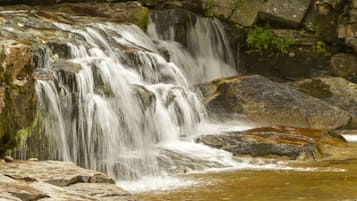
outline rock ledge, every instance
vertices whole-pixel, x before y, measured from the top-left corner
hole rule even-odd
[[[133,197],[127,192],[115,185],[115,181],[103,173],[91,170],[81,168],[70,162],[50,161],[16,161],[11,163],[2,163],[0,166],[0,200],[10,200],[14,201],[23,200],[39,200],[43,201],[54,200],[58,201],[63,200],[89,201],[102,200],[109,201],[113,200],[120,201],[136,201],[137,199]]]

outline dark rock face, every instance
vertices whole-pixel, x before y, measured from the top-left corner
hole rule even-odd
[[[17,138],[16,134],[18,130],[28,127],[33,121],[35,117],[36,103],[34,84],[34,80],[31,76],[34,70],[34,66],[32,64],[32,50],[30,46],[10,40],[2,40],[0,47],[0,61],[2,65],[0,72],[0,146],[0,156],[5,155],[6,150],[13,147],[17,144]]]
[[[138,25],[145,29],[148,21],[148,9],[142,6],[137,2],[123,2],[121,3],[88,3],[66,4],[35,7],[19,5],[13,6],[1,7],[0,20],[0,61],[1,65],[0,70],[0,157],[4,155],[9,150],[16,147],[21,139],[29,135],[36,122],[36,109],[37,103],[35,89],[35,79],[42,80],[50,80],[54,77],[52,72],[45,72],[42,67],[46,65],[52,65],[53,69],[69,77],[80,70],[79,66],[67,60],[71,58],[69,47],[66,43],[70,40],[78,42],[84,39],[79,36],[70,37],[66,31],[61,31],[51,22],[56,22],[64,24],[88,23],[94,20],[99,22],[104,20],[109,21],[133,23]],[[55,56],[51,51],[58,53]]]
[[[112,201],[136,201],[137,199],[132,196],[127,192],[116,186],[113,180],[105,174],[98,172],[81,168],[76,166],[72,163],[53,161],[19,161],[12,163],[2,163],[0,169],[0,200],[38,200],[42,199],[57,200],[73,200],[84,201],[91,200],[95,201],[99,200]]]
[[[185,46],[188,47],[187,40],[187,34],[191,27],[195,24],[197,15],[195,14],[183,9],[164,9],[166,10],[151,11],[150,14],[151,19],[156,22],[156,27],[160,33],[164,33],[168,37],[163,39],[167,40],[171,40],[169,38],[171,34],[169,32],[168,27],[173,27],[173,28],[175,35],[175,41],[179,42]],[[167,20],[162,20],[164,18]]]
[[[348,79],[354,82],[357,82],[357,59],[355,55],[346,53],[341,53],[334,55],[331,59],[331,72],[333,75]]]
[[[210,135],[199,137],[197,141],[206,145],[225,150],[234,154],[235,155],[249,155],[255,157],[260,157],[275,156],[286,157],[290,159],[318,159],[326,157],[332,157],[336,156],[340,157],[344,156],[348,157],[352,157],[353,151],[347,149],[343,150],[346,146],[344,140],[337,134],[333,135],[329,132],[320,130],[291,128],[287,127],[273,127],[271,128],[261,128],[240,132],[233,132],[220,135]],[[330,149],[329,146],[336,148],[337,149]],[[338,150],[341,152],[334,152]]]
[[[332,129],[342,127],[348,124],[351,119],[350,114],[336,107],[330,105],[325,102],[296,90],[288,87],[283,84],[273,82],[266,78],[256,75],[251,76],[241,76],[228,78],[224,79],[216,80],[207,85],[205,94],[207,104],[210,110],[223,112],[230,113],[242,113],[252,120],[263,124],[274,125],[280,125],[307,128],[324,129]]]

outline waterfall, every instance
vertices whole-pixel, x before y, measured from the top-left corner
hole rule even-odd
[[[168,10],[166,11],[159,11],[151,14],[150,22],[148,28],[148,34],[153,38],[159,41],[160,45],[164,47],[169,52],[171,61],[178,65],[183,71],[186,76],[192,83],[205,82],[224,77],[232,76],[237,74],[236,67],[232,51],[229,45],[228,38],[224,30],[223,24],[217,19],[192,16],[188,13],[187,21],[180,24],[177,19],[170,20],[170,18],[175,18],[175,14],[176,10]],[[162,22],[162,18],[169,18],[168,24]],[[178,37],[185,45],[176,41]]]
[[[151,19],[148,35],[135,25],[128,25],[109,22],[90,22],[71,25],[58,22],[51,22],[57,31],[62,33],[63,38],[42,43],[35,52],[34,62],[37,67],[36,78],[36,91],[38,99],[37,124],[33,135],[27,141],[19,154],[24,158],[32,156],[42,159],[47,159],[71,161],[81,166],[102,171],[119,180],[131,180],[149,176],[156,176],[205,168],[234,166],[235,162],[229,153],[192,142],[199,129],[205,126],[206,112],[200,97],[193,84],[224,76],[232,75],[236,72],[233,58],[222,25],[218,20],[213,19],[197,18],[194,23],[189,24],[186,37],[189,47],[174,41],[174,27],[167,27],[171,34],[159,34],[155,20]]]

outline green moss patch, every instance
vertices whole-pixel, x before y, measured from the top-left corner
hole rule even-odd
[[[328,98],[332,96],[333,94],[330,90],[330,86],[324,83],[320,80],[316,79],[313,79],[309,82],[305,82],[301,84],[298,85],[299,90],[314,97],[321,99]]]

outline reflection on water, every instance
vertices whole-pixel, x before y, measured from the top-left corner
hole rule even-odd
[[[316,167],[320,169],[328,168],[331,169],[345,169],[348,171],[325,171],[311,172],[307,171],[303,172],[299,171],[231,171],[202,174],[184,175],[184,179],[193,179],[209,185],[191,185],[190,187],[167,191],[143,193],[136,195],[144,201],[239,201],[250,201],[254,200],[265,201],[291,201],[296,200],[313,201],[317,201],[321,200],[326,201],[348,200],[355,201],[357,198],[357,160],[347,160],[345,161],[306,162],[293,165],[300,167]]]

